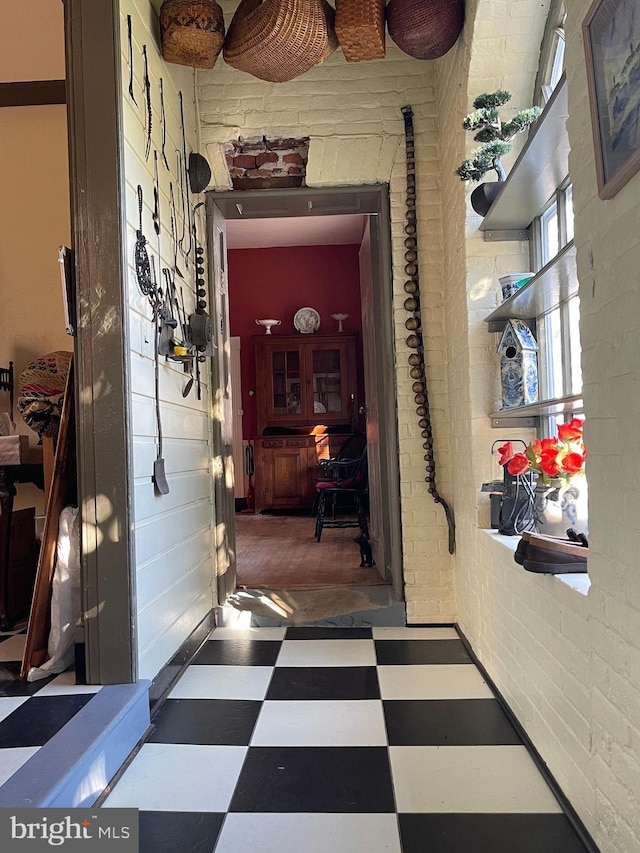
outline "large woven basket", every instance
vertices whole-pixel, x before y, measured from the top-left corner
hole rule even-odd
[[[352,62],[380,59],[385,58],[385,0],[336,0],[336,17],[335,24],[336,34],[346,60]]]
[[[213,0],[164,0],[160,13],[161,45],[163,58],[168,62],[197,68],[212,69],[223,46],[225,31],[222,8]]]
[[[271,82],[285,82],[296,78],[326,58],[328,48],[327,19],[321,0],[245,0],[241,0],[230,24],[223,50],[224,60],[234,68],[247,72],[260,79]]]
[[[454,45],[462,30],[464,22],[464,0],[390,0],[387,9],[388,27],[390,36],[400,49],[412,57],[423,60],[440,58]]]

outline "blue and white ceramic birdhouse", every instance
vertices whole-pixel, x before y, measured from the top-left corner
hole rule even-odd
[[[509,409],[537,402],[538,398],[538,367],[537,358],[538,346],[530,329],[524,321],[519,319],[509,319],[497,348],[501,361],[500,367],[501,373],[502,409]]]

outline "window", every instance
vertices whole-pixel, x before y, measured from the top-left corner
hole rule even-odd
[[[539,370],[540,398],[544,400],[558,399],[578,395],[582,392],[581,356],[579,326],[579,296],[575,294],[536,317],[536,328],[539,347]],[[558,254],[573,238],[573,209],[571,184],[560,187],[532,226],[532,261],[534,268],[538,270],[555,259]],[[554,433],[557,418],[543,418],[542,431],[545,436]]]

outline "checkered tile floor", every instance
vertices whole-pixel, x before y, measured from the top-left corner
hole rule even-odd
[[[517,735],[452,628],[375,628],[371,629],[257,628],[241,631],[221,627],[214,631],[154,719],[156,729],[110,793],[103,807],[139,807],[142,853],[249,853],[358,853],[578,853],[585,850]]]
[[[74,672],[67,672],[34,682],[25,682],[19,677],[26,636],[26,627],[19,625],[15,631],[0,633],[0,786],[4,783],[81,709],[101,687],[76,685]]]

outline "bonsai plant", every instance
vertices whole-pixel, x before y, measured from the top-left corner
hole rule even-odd
[[[463,129],[476,132],[473,139],[483,144],[473,152],[473,157],[464,160],[455,173],[464,181],[480,181],[489,170],[494,170],[498,178],[497,182],[483,184],[472,193],[471,204],[476,212],[485,215],[507,175],[500,159],[512,149],[510,141],[516,134],[523,131],[536,121],[542,111],[540,107],[533,107],[519,111],[509,121],[503,122],[497,109],[511,100],[511,94],[503,89],[492,93],[479,95],[473,103],[475,110],[466,116],[463,122]]]

